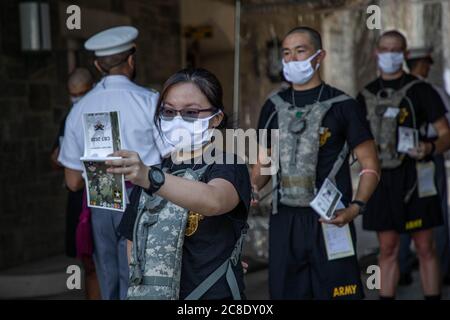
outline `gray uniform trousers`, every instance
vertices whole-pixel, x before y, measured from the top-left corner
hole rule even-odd
[[[125,299],[127,294],[129,279],[129,273],[126,243],[126,239],[117,232],[123,213],[117,211],[95,208],[91,208],[92,229],[94,244],[94,260],[100,287],[102,299],[107,300],[112,300]]]

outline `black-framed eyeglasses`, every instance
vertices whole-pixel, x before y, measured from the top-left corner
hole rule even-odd
[[[162,106],[164,107],[161,107],[160,118],[163,120],[170,121],[174,119],[179,113],[183,120],[191,122],[198,120],[197,119],[205,118],[208,116],[206,115],[203,117],[200,115],[205,112],[210,112],[217,111],[217,108],[199,109],[186,108],[181,110],[176,110],[172,108],[166,106]]]

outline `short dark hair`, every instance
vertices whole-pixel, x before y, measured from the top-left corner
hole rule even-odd
[[[407,59],[406,62],[408,68],[411,72],[417,65],[417,64],[421,62],[421,61],[425,61],[429,63],[433,63],[432,62],[431,58],[427,57],[423,57],[421,58]]]
[[[406,63],[409,70],[412,71],[422,59],[423,58],[418,58],[420,59],[410,59],[406,60]]]
[[[310,27],[304,26],[299,26],[292,29],[287,33],[283,39],[283,41],[290,35],[297,33],[305,33],[309,35],[311,42],[316,50],[322,49],[322,39],[320,33],[316,30]]]
[[[157,107],[154,117],[154,122],[160,130],[160,115],[164,100],[166,97],[169,90],[174,86],[181,83],[192,83],[201,91],[211,105],[224,113],[224,117],[218,128],[222,128],[225,127],[227,121],[227,117],[224,111],[223,98],[223,91],[221,83],[214,74],[207,70],[202,68],[185,68],[172,75],[165,83],[158,100]]]
[[[107,56],[97,57],[96,59],[101,68],[104,72],[108,73],[112,68],[120,66],[126,62],[129,56],[134,54],[136,50],[135,51],[135,47],[132,48],[124,52],[112,55]]]
[[[407,40],[405,36],[400,32],[396,30],[391,30],[384,32],[379,38],[377,42],[377,47],[378,47],[382,38],[387,37],[393,37],[399,39],[402,43],[402,47],[405,51],[407,48]]]

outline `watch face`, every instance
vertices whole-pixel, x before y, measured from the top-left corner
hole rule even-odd
[[[152,170],[152,178],[156,184],[160,185],[161,184],[164,182],[164,173],[163,173],[158,170]]]

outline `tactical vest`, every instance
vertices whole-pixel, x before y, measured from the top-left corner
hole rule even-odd
[[[173,300],[179,299],[181,269],[184,239],[188,217],[188,210],[168,201],[157,195],[151,196],[141,191],[137,212],[137,218],[134,226],[132,255],[130,265],[130,285],[126,299]],[[225,261],[222,265],[200,284],[186,299],[200,299],[221,277],[225,275],[234,299],[239,300],[240,296],[238,285],[232,267],[240,263],[240,255],[247,228],[244,228],[230,258]],[[191,180],[200,181],[209,166],[205,166],[195,171],[189,168],[177,171],[170,174]]]
[[[277,174],[272,177],[273,191],[273,213],[277,213],[278,189],[280,196],[280,203],[290,206],[297,207],[309,207],[310,203],[314,198],[317,192],[316,183],[316,175],[318,160],[318,156],[320,145],[320,128],[323,119],[333,104],[348,100],[353,98],[343,94],[324,101],[316,102],[301,108],[295,107],[290,103],[286,101],[277,94],[270,98],[271,102],[275,105],[275,110],[269,118],[265,128],[267,128],[273,117],[278,115],[279,139],[279,157],[281,170]],[[327,177],[335,183],[335,177],[345,160],[349,151],[347,144],[345,144]]]
[[[407,100],[408,107],[413,119],[413,128],[417,129],[417,127],[413,105],[409,98],[406,95],[407,91],[414,85],[424,81],[420,80],[414,80],[398,90],[387,88],[381,89],[376,95],[365,89],[361,93],[365,99],[367,111],[367,118],[370,123],[371,129],[378,147],[380,163],[383,169],[392,169],[401,165],[404,158],[404,155],[397,152],[398,128],[398,120],[401,115],[400,104],[403,99]],[[388,108],[398,109],[397,117],[383,117]]]

